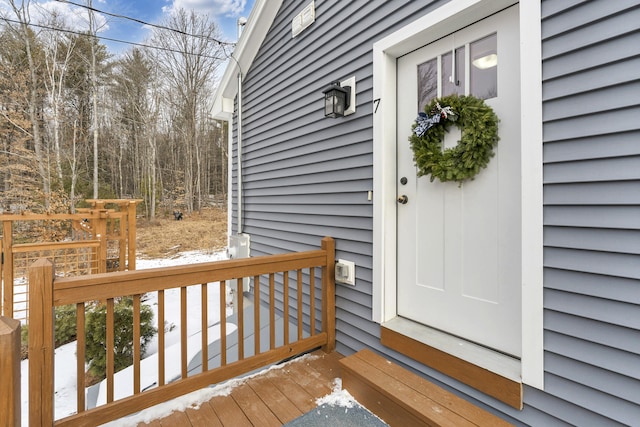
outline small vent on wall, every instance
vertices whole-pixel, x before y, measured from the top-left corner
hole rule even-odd
[[[292,23],[292,37],[295,37],[315,21],[315,10],[314,1],[313,1],[308,5],[299,13],[293,18]]]

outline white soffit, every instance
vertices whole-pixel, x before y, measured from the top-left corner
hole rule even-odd
[[[237,93],[238,87],[237,77],[239,64],[244,76],[250,67],[272,24],[282,4],[282,0],[257,0],[254,4],[253,8],[232,55],[234,57],[228,60],[227,66],[224,72],[214,98],[216,103],[221,104],[220,98],[233,99]]]

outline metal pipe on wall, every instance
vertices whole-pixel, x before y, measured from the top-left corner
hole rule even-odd
[[[238,72],[237,115],[237,172],[238,170],[237,183],[237,233],[240,234],[243,232],[242,215],[242,73]]]

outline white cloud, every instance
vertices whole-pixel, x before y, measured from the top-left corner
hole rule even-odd
[[[241,15],[245,8],[246,0],[173,0],[170,4],[162,9],[166,12],[170,12],[177,9],[194,10],[202,13],[206,13],[213,17],[214,16],[236,17]]]
[[[87,31],[89,28],[88,9],[77,7],[66,3],[55,1],[46,1],[44,2],[31,2],[30,6],[30,11],[32,22],[43,23],[47,21],[50,15],[55,13],[62,22],[69,28],[76,31]],[[105,16],[95,12],[94,16],[96,25],[98,32],[106,31],[109,28]]]

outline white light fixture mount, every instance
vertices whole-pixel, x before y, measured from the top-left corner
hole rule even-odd
[[[344,116],[356,113],[356,80],[355,76],[353,76],[339,83],[343,87],[350,87],[350,95],[349,93],[350,98],[348,102],[348,106],[344,112]]]
[[[355,113],[356,106],[355,103],[355,76],[343,81],[333,81],[323,90],[324,108],[324,117],[335,118],[341,117]]]

